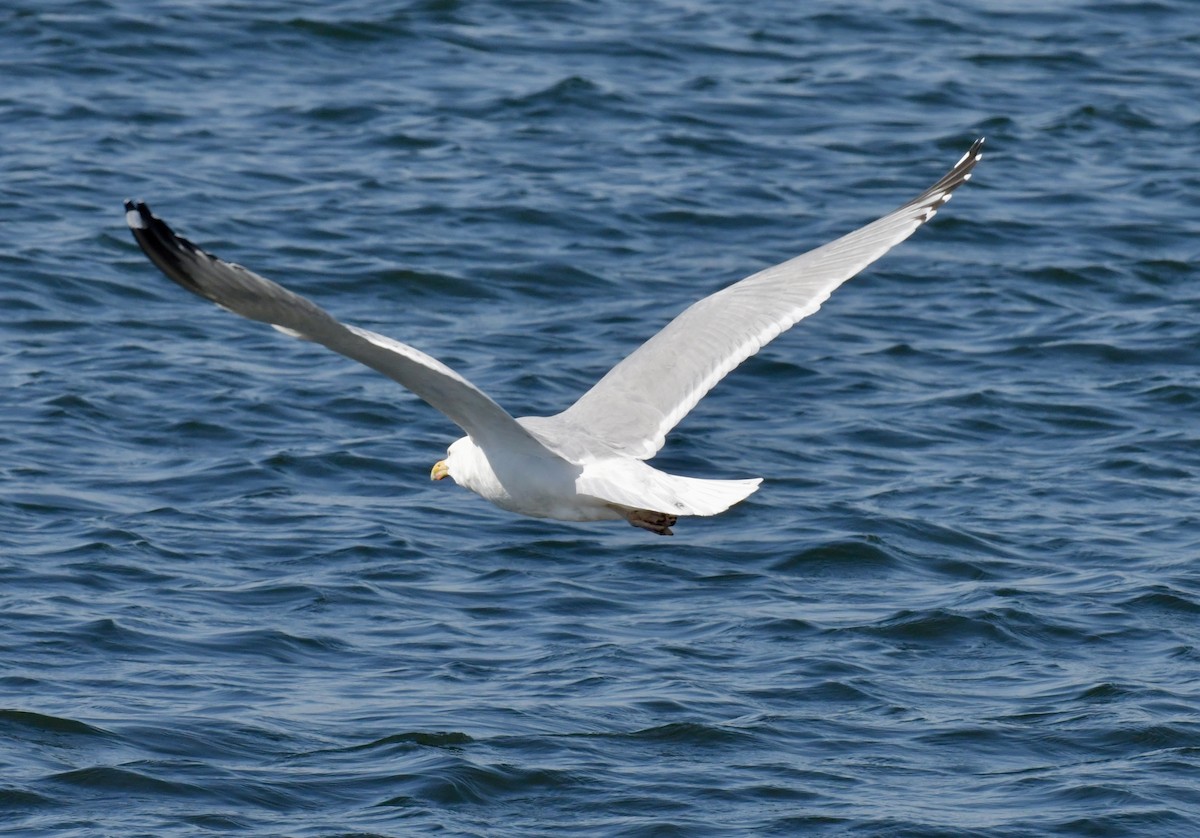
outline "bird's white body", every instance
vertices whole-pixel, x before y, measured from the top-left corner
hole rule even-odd
[[[621,519],[659,534],[669,534],[678,516],[706,516],[720,513],[754,493],[762,479],[714,480],[667,474],[643,462],[658,453],[668,433],[719,380],[776,336],[815,311],[835,289],[926,223],[970,175],[981,155],[980,139],[941,180],[897,210],[824,246],[754,274],[694,303],[614,368],[568,409],[554,416],[515,418],[471,383],[439,361],[404,343],[339,321],[307,299],[240,266],[216,258],[176,235],[143,204],[126,203],[126,219],[143,251],[172,281],[244,317],[268,323],[288,335],[319,343],[392,377],[458,424],[468,435],[453,443],[431,474],[436,480],[446,476],[499,507],[526,516],[574,521]]]
[[[451,444],[442,463],[457,484],[472,491],[501,508],[527,516],[572,521],[629,520],[632,513],[655,511],[669,517],[718,514],[755,491],[762,479],[732,480],[708,480],[669,474],[636,459],[611,457],[576,463],[560,458],[512,458],[502,450],[489,453],[466,436]]]
[[[575,484],[584,468],[560,458],[544,458],[511,463],[501,450],[490,456],[469,437],[462,437],[449,447],[444,461],[448,475],[458,484],[503,509],[525,516],[572,521],[590,521],[616,519],[622,516],[610,505],[601,499],[577,495]]]

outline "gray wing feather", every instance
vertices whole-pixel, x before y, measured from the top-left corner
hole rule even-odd
[[[565,412],[540,421],[538,431],[556,436],[579,435],[602,442],[604,447],[640,459],[649,459],[663,446],[666,434],[731,370],[800,320],[816,311],[835,289],[904,240],[931,217],[969,177],[981,156],[981,138],[942,179],[913,199],[882,218],[821,247],[757,273],[695,303],[614,368]]]
[[[126,202],[126,218],[136,240],[149,259],[168,277],[191,292],[243,317],[269,324],[290,335],[318,343],[391,377],[449,418],[482,446],[497,445],[528,447],[531,452],[547,453],[545,448],[492,399],[446,365],[408,345],[364,329],[343,324],[311,301],[241,266],[221,260],[174,233],[165,223],[153,215],[144,203]]]

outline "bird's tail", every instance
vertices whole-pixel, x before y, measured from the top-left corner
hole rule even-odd
[[[727,480],[695,478],[665,473],[640,461],[623,460],[588,464],[576,481],[577,492],[635,509],[651,510],[673,515],[711,516],[722,512],[755,492],[762,478]]]

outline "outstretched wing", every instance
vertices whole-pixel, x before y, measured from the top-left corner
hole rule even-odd
[[[568,431],[585,434],[624,454],[641,459],[651,458],[663,446],[666,434],[730,371],[801,319],[815,312],[835,289],[911,235],[949,199],[953,191],[970,178],[971,172],[982,156],[980,138],[943,178],[895,211],[824,246],[757,273],[693,304],[614,368],[565,412],[542,420],[537,428],[548,433]]]
[[[126,219],[140,248],[168,278],[190,291],[244,317],[269,324],[287,334],[312,341],[370,367],[395,380],[452,420],[482,447],[501,446],[549,456],[545,448],[508,413],[474,385],[442,363],[412,347],[382,335],[342,323],[309,300],[241,266],[214,257],[173,232],[165,223],[153,215],[145,203],[126,202]]]

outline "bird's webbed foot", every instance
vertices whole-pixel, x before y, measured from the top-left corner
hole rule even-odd
[[[677,516],[648,510],[631,509],[624,512],[625,518],[631,525],[662,535],[673,535],[671,528],[677,521]]]

